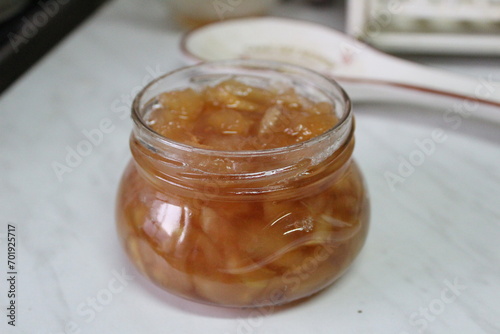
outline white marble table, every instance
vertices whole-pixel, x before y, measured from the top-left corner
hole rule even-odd
[[[9,302],[7,278],[7,229],[9,224],[16,226],[17,249],[16,327],[9,326],[4,315],[0,316],[0,332],[29,334],[92,333],[260,333],[264,334],[323,333],[361,334],[466,333],[500,333],[500,125],[482,123],[463,117],[460,125],[444,122],[442,109],[432,110],[401,105],[357,104],[357,146],[355,155],[365,173],[371,191],[373,211],[370,235],[362,254],[344,278],[322,293],[302,303],[262,315],[258,311],[226,309],[195,304],[164,293],[137,274],[124,255],[115,234],[113,210],[116,187],[123,168],[130,157],[128,144],[131,122],[127,115],[130,100],[140,87],[154,76],[182,65],[177,48],[180,31],[166,19],[163,4],[153,1],[118,0],[110,3],[65,40],[0,97],[0,305],[5,314]],[[416,58],[427,64],[478,77],[492,74],[500,80],[500,59],[440,58]],[[386,171],[396,172],[402,159],[407,159],[419,149],[415,142],[430,138],[436,128],[443,129],[445,137],[412,173],[392,190],[385,178]],[[279,7],[276,14],[312,19],[342,30],[342,8],[304,9],[297,2]],[[68,150],[75,150],[85,138],[84,132],[100,128],[105,132],[81,160],[76,159],[59,179],[53,169],[54,162],[64,163]]]

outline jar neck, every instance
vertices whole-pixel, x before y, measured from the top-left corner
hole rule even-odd
[[[139,173],[151,184],[163,190],[173,187],[178,194],[216,199],[220,198],[226,200],[238,195],[238,201],[243,194],[253,198],[264,196],[280,198],[287,190],[294,189],[294,193],[299,195],[302,188],[306,194],[311,192],[309,188],[321,191],[321,183],[328,184],[341,177],[349,165],[354,147],[354,120],[350,117],[328,133],[298,145],[269,150],[232,152],[201,149],[163,140],[139,124],[135,125],[130,141],[131,151]]]

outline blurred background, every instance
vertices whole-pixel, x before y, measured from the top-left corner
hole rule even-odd
[[[141,16],[141,7],[156,7],[155,13],[165,19],[165,28],[183,31],[211,22],[238,17],[264,15],[285,16],[317,21],[347,33],[386,52],[408,55],[457,55],[498,57],[500,53],[500,0],[250,0],[143,0],[137,2],[137,16]],[[0,0],[0,92],[6,88],[67,34],[74,29],[105,2],[114,2],[109,0]],[[156,16],[149,19],[157,20]]]

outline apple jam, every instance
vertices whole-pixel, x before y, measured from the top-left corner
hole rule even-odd
[[[135,124],[130,143],[133,157],[122,178],[117,200],[117,223],[119,235],[130,259],[140,271],[165,290],[195,301],[223,306],[246,307],[281,304],[308,296],[326,287],[343,274],[361,250],[367,235],[369,212],[368,198],[360,171],[351,157],[354,146],[354,126],[349,99],[337,84],[313,72],[294,66],[271,62],[242,60],[202,64],[182,69],[155,80],[140,93],[134,102],[132,114]]]
[[[309,140],[330,129],[338,122],[329,102],[314,102],[298,94],[293,88],[268,90],[258,87],[248,85],[233,79],[224,81],[214,86],[210,86],[199,91],[189,88],[163,93],[158,98],[146,120],[148,126],[157,133],[167,138],[197,147],[220,150],[260,150],[286,146]]]

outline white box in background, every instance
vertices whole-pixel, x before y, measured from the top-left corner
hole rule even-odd
[[[384,51],[402,53],[500,55],[500,0],[349,0],[347,14],[347,32],[353,36]]]

